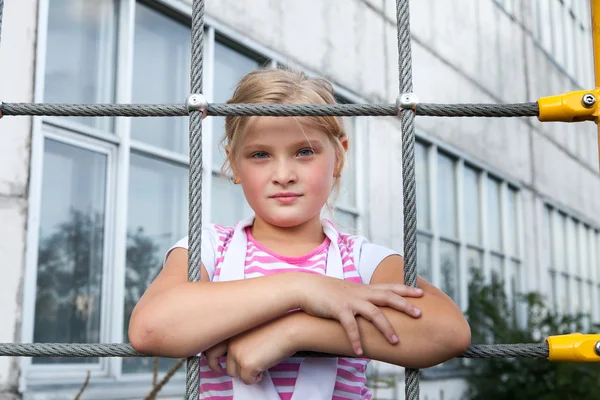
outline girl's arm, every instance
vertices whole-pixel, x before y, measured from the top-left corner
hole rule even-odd
[[[176,248],[169,255],[163,269],[136,305],[132,313],[128,331],[130,343],[138,352],[160,356],[180,358],[196,354],[232,336],[282,315],[290,310],[298,307],[299,303],[293,281],[285,274],[269,276],[261,278],[219,283],[212,283],[204,266],[201,267],[201,282],[188,282],[187,275],[188,256],[186,249]]]
[[[176,249],[171,252],[163,269],[133,310],[129,327],[129,341],[135,349],[146,354],[179,358],[197,354],[236,335],[281,316],[291,310],[299,308],[315,317],[330,318],[340,321],[343,329],[355,344],[360,343],[355,315],[366,317],[391,341],[394,334],[393,328],[377,306],[388,306],[403,312],[412,312],[414,306],[402,296],[421,296],[414,289],[401,284],[363,285],[325,276],[302,273],[284,273],[257,278],[215,283],[210,282],[205,267],[201,268],[202,282],[187,282],[187,250]]]
[[[416,319],[398,311],[385,307],[380,307],[397,333],[399,340],[399,344],[391,344],[377,332],[373,324],[358,316],[358,323],[364,351],[364,357],[410,368],[427,368],[451,359],[465,352],[470,345],[471,337],[470,327],[459,307],[443,292],[419,277],[417,286],[424,291],[423,297],[411,299],[412,303],[422,311],[422,315]],[[294,351],[315,351],[348,356],[355,356],[353,349],[338,321],[312,317],[303,313],[294,313],[276,322],[287,332],[294,345]],[[373,274],[371,283],[395,282],[400,283],[404,282],[404,265],[401,256],[393,255],[388,257],[381,262]]]

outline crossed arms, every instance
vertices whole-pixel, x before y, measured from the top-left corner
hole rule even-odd
[[[227,369],[230,376],[241,376],[246,383],[254,383],[257,374],[299,351],[315,351],[352,357],[359,356],[411,368],[427,368],[462,354],[470,344],[470,328],[460,309],[448,296],[419,276],[417,286],[421,291],[403,285],[404,267],[402,257],[394,255],[387,257],[377,267],[369,284],[359,284],[325,276],[293,272],[237,281],[211,283],[203,266],[201,282],[187,282],[187,250],[177,248],[171,252],[164,268],[140,300],[133,311],[129,327],[129,339],[134,348],[143,353],[159,356],[179,358],[205,352],[212,368],[218,370],[216,357],[227,352]]]

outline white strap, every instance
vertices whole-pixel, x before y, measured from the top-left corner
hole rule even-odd
[[[292,400],[317,399],[332,399],[337,373],[337,358],[307,358],[302,361],[299,369]],[[238,222],[221,265],[221,272],[218,281],[244,280],[247,239],[244,229],[253,224],[254,216]],[[232,378],[233,386],[233,400],[253,400],[257,399],[272,400],[281,400],[268,371],[264,371],[262,380],[257,384],[247,385],[239,378]],[[324,232],[331,242],[328,251],[326,270],[327,276],[343,279],[343,267],[340,250],[337,242],[338,238],[338,232],[329,221],[323,220],[322,224]]]

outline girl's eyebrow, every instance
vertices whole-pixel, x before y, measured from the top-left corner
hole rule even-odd
[[[313,147],[319,148],[322,147],[322,139],[317,139],[311,140],[303,139],[296,142],[291,143],[288,147],[292,148]],[[246,149],[264,149],[268,150],[273,148],[273,145],[265,142],[261,142],[257,141],[258,142],[251,142],[246,145]]]

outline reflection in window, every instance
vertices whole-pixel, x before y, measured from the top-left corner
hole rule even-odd
[[[480,212],[479,189],[479,173],[471,167],[465,167],[464,172],[464,216],[465,235],[468,243],[475,244],[480,244],[481,240],[480,227]]]
[[[427,281],[431,283],[432,281],[432,273],[431,256],[430,252],[431,248],[431,241],[429,237],[422,235],[417,235],[417,269],[420,276]]]
[[[454,300],[456,302],[460,304],[459,291],[459,280],[458,257],[458,246],[448,242],[440,241],[439,249],[440,255],[441,290]]]
[[[212,209],[211,222],[228,225],[233,225],[242,218],[252,215],[240,185],[235,185],[220,174],[221,168],[225,159],[225,154],[220,144],[224,131],[224,117],[211,117],[213,125],[213,145],[212,152],[213,176],[212,197],[211,201]],[[243,76],[259,66],[258,62],[216,41],[215,46],[214,103],[225,103],[233,94],[236,85]]]
[[[501,234],[502,230],[501,223],[500,196],[500,182],[493,178],[488,178],[487,193],[487,204],[488,226],[489,244],[492,249],[498,251],[502,251],[502,241]]]
[[[160,161],[134,153],[131,157],[130,180],[127,229],[127,241],[125,299],[123,337],[127,338],[129,321],[133,308],[142,295],[161,270],[165,253],[172,244],[186,235],[188,215],[187,210],[187,195],[188,177],[187,168]],[[152,358],[124,358],[122,364],[124,373],[141,372],[151,372],[153,362]],[[168,370],[177,360],[160,359],[159,364],[160,370]]]
[[[238,83],[244,75],[260,66],[259,62],[221,43],[215,42],[214,79],[214,103],[224,103],[231,98]],[[225,158],[225,153],[219,144],[225,131],[224,127],[225,117],[211,117],[213,125],[213,153],[212,157],[213,168],[219,172]]]
[[[476,269],[483,270],[483,255],[482,251],[474,249],[469,248],[467,251],[467,268],[469,272],[469,274],[472,269]]]
[[[44,101],[51,103],[109,103],[114,101],[116,40],[115,36],[117,7],[114,0],[97,0],[92,2],[85,0],[52,0],[52,4],[48,9],[48,25],[46,51],[44,89]],[[86,117],[69,117],[69,119],[104,130],[111,130],[112,119],[105,117],[92,118]]]
[[[107,155],[46,139],[43,169],[42,195],[39,239],[34,331],[33,342],[84,343],[98,343],[100,339],[101,294],[104,253],[105,194]],[[81,358],[33,358],[33,363],[82,363],[97,362],[97,359]]]
[[[454,160],[447,156],[442,154],[438,154],[438,195],[437,199],[438,223],[440,234],[453,239],[457,236],[456,199],[456,188],[455,165]]]
[[[419,229],[430,229],[429,196],[429,175],[427,151],[427,147],[423,144],[419,142],[415,142],[415,162],[417,207],[417,224]]]
[[[190,49],[189,37],[190,29],[186,26],[138,2],[136,6],[136,10],[132,97],[134,103],[170,104],[183,102],[189,93]],[[189,145],[188,134],[188,117],[146,117],[132,119],[131,126],[133,139],[176,152],[187,154]]]
[[[497,284],[503,283],[505,279],[504,274],[504,262],[503,257],[495,255],[491,255],[490,259],[491,265],[490,272],[491,270],[492,283]]]
[[[510,247],[510,254],[515,256],[519,255],[519,237],[517,227],[518,227],[517,216],[517,198],[518,194],[516,190],[510,187],[507,193],[507,217],[506,221],[507,225],[508,243]]]

